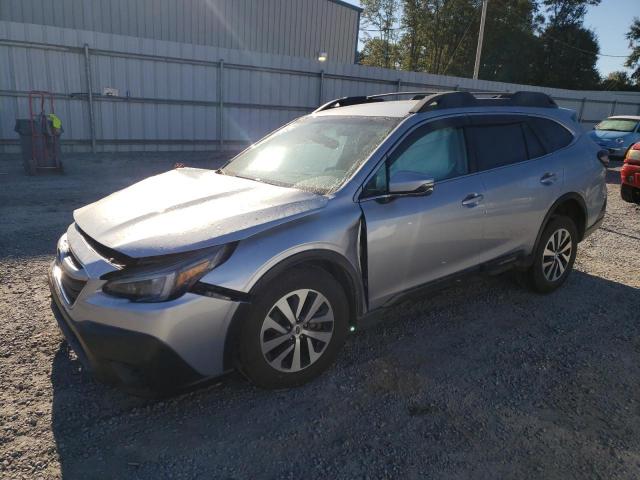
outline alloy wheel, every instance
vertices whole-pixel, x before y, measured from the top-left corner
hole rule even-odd
[[[542,271],[547,281],[554,282],[560,278],[566,270],[571,258],[572,250],[572,240],[569,231],[561,227],[553,233],[549,238],[542,255]]]
[[[331,305],[325,296],[317,291],[309,289],[300,289],[286,294],[273,305],[263,322],[260,334],[260,339],[262,354],[271,367],[282,372],[293,373],[303,370],[317,361],[323,354],[330,342],[333,335],[334,325],[334,314]]]

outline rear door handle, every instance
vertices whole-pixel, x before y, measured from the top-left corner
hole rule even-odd
[[[462,200],[462,205],[466,207],[471,208],[477,206],[483,199],[483,195],[481,194],[476,193],[472,193],[468,195]]]
[[[556,181],[557,177],[555,173],[551,172],[546,172],[540,179],[540,183],[544,185],[550,185],[554,183]]]

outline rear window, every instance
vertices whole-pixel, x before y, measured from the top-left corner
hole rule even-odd
[[[535,117],[529,117],[527,122],[537,136],[541,141],[547,153],[550,153],[565,147],[571,143],[573,139],[573,135],[563,126],[552,120]]]
[[[534,133],[532,129],[527,123],[523,123],[522,126],[525,137],[526,144],[527,146],[528,156],[530,159],[534,159],[543,156],[547,153],[538,136]]]
[[[527,160],[528,158],[523,131],[519,122],[513,123],[494,125],[485,125],[469,127],[468,130],[476,152],[478,165],[480,171],[520,162]]]

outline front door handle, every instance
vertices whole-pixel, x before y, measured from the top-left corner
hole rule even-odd
[[[481,194],[476,193],[472,193],[468,195],[462,200],[462,205],[466,207],[471,208],[477,206],[483,199],[483,195]]]
[[[544,185],[550,185],[554,183],[556,181],[557,177],[555,173],[551,172],[546,172],[540,179],[540,183]]]

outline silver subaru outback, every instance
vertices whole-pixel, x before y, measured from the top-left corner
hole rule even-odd
[[[485,94],[449,92],[432,94],[404,94],[411,100],[389,100],[396,94],[338,99],[287,125],[245,150],[217,171],[183,168],[152,177],[75,211],[74,222],[60,239],[50,275],[54,313],[68,342],[95,377],[137,392],[171,391],[193,385],[236,368],[261,387],[277,388],[299,385],[319,375],[334,361],[348,334],[371,312],[390,306],[408,294],[476,270],[497,273],[512,268],[537,292],[551,292],[560,286],[571,272],[579,242],[600,225],[606,208],[605,166],[609,158],[580,128],[572,111],[558,107],[551,98],[541,93]]]

